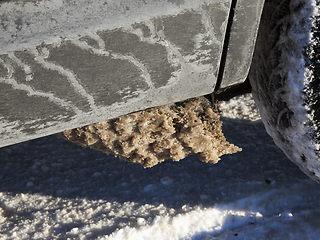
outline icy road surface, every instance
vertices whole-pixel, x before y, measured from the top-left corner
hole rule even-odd
[[[310,179],[285,157],[265,131],[250,94],[221,105],[224,110],[223,127],[226,139],[244,149],[241,153],[222,157],[221,161],[215,165],[200,162],[195,155],[189,157],[179,162],[169,160],[150,169],[129,163],[90,149],[85,149],[64,140],[51,136],[0,149],[0,239],[162,239],[286,239],[320,239],[320,185]]]

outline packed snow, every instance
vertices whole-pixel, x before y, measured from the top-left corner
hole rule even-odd
[[[309,178],[278,149],[266,132],[250,94],[220,104],[223,111],[223,130],[228,141],[244,149],[240,153],[224,156],[220,162],[214,165],[200,162],[194,154],[179,162],[168,160],[148,170],[142,167],[88,148],[82,148],[65,140],[50,136],[0,149],[0,239],[163,239],[196,239],[318,239],[320,235],[320,209],[319,205],[320,185]]]

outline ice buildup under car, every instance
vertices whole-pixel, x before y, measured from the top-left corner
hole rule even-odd
[[[220,156],[226,154],[231,154],[242,150],[240,148],[227,142],[222,132],[222,123],[219,118],[218,102],[214,106],[204,97],[192,99],[179,103],[156,107],[122,116],[114,119],[108,120],[62,132],[57,135],[80,145],[89,147],[103,152],[109,154],[113,154],[130,162],[142,164],[145,167],[151,167],[170,158],[177,162],[190,154],[197,153],[200,160],[204,162],[216,163],[220,160]]]

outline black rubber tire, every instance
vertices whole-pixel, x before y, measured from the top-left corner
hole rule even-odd
[[[249,76],[254,98],[259,108],[261,116],[267,131],[284,153],[308,175],[320,183],[320,130],[319,126],[320,114],[320,34],[319,30],[320,22],[318,9],[320,0],[266,0],[263,12],[251,69]]]

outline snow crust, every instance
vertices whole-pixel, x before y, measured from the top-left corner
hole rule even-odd
[[[83,148],[64,140],[51,136],[0,149],[0,239],[169,239],[206,239],[318,239],[320,232],[318,223],[320,219],[320,185],[310,179],[277,148],[265,131],[261,121],[249,116],[248,109],[256,109],[250,95],[231,100],[224,105],[223,130],[228,140],[244,149],[241,153],[222,157],[221,161],[215,165],[200,162],[194,154],[179,162],[167,161],[150,169],[121,160],[87,148]]]
[[[152,167],[168,159],[179,161],[188,155],[197,153],[199,160],[212,163],[217,163],[220,159],[220,155],[235,153],[242,150],[241,149],[227,142],[221,130],[222,125],[219,112],[212,105],[209,100],[203,97],[186,100],[177,104],[171,104],[153,108],[129,114],[113,119],[100,122],[70,130],[57,134],[57,136],[71,141],[85,147],[89,147],[103,152],[107,154],[113,154],[126,160],[133,163],[138,163],[145,167]]]
[[[237,96],[233,98],[228,101],[222,101],[220,104],[220,108],[222,112],[221,115],[223,117],[233,119],[246,119],[252,121],[257,121],[261,120],[259,109],[256,106],[251,94],[246,94],[238,96]],[[240,102],[241,104],[238,103]]]

